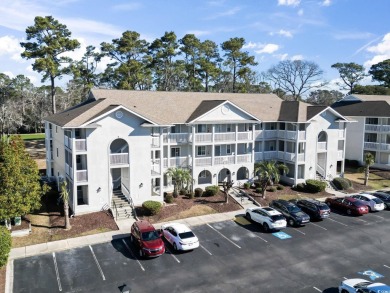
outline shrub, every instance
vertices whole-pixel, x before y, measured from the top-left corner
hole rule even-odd
[[[220,189],[219,186],[213,185],[211,186],[207,186],[205,189],[205,194],[206,192],[205,196],[214,196],[218,193]]]
[[[186,195],[189,199],[193,199],[194,197],[194,193],[192,192],[187,193]]]
[[[249,189],[250,188],[250,184],[251,183],[247,182],[243,184],[244,188],[245,189]]]
[[[174,198],[177,198],[178,196],[177,190],[176,192],[175,190],[172,194]]]
[[[321,181],[312,179],[308,179],[307,181],[306,179],[306,184],[305,189],[307,192],[316,193],[324,191],[327,185],[326,182]]]
[[[301,183],[297,184],[295,189],[298,191],[304,191],[305,189],[305,184],[304,183]]]
[[[155,215],[159,212],[162,207],[162,204],[159,202],[151,200],[149,200],[144,202],[143,201],[142,207],[147,211],[149,215]]]
[[[171,194],[167,194],[165,197],[165,202],[168,203],[173,203],[174,202],[174,198]]]
[[[254,183],[255,187],[256,188],[260,188],[261,186],[260,182],[256,182]]]
[[[186,195],[187,191],[186,189],[182,188],[181,190],[180,188],[179,194],[182,195]]]
[[[335,178],[334,178],[332,182],[336,187],[337,189],[342,190],[346,190],[352,187],[352,183],[348,179],[339,177]]]
[[[203,194],[203,189],[201,188],[195,188],[195,197],[201,197]]]
[[[274,186],[270,187],[267,191],[271,192],[275,192],[276,191],[276,187],[272,187]]]
[[[7,262],[10,250],[11,250],[11,234],[9,230],[4,226],[0,226],[0,267],[3,267]]]
[[[256,193],[262,193],[262,188],[256,188]]]
[[[280,185],[278,185],[277,188],[277,190],[284,190],[284,186]]]

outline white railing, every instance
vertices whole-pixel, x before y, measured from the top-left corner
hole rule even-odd
[[[206,142],[212,142],[212,134],[210,133],[198,133],[196,134],[195,135],[195,142],[201,142],[199,143]]]
[[[151,174],[154,175],[159,175],[160,173],[160,164],[152,164],[151,167]]]
[[[65,134],[64,139],[64,145],[70,149],[71,149],[71,139],[67,136]]]
[[[344,130],[339,130],[338,135],[339,138],[344,138],[345,136]]]
[[[237,140],[241,141],[244,140],[252,140],[252,132],[238,132],[237,135]]]
[[[67,164],[65,164],[65,173],[68,175],[70,175],[70,166]]]
[[[263,135],[264,138],[277,138],[277,130],[264,130]]]
[[[76,151],[87,151],[87,144],[86,139],[75,139],[75,143]]]
[[[284,159],[289,161],[293,161],[293,162],[295,161],[295,157],[296,157],[295,153],[293,153],[285,152],[284,155]]]
[[[129,160],[128,153],[118,153],[116,154],[110,154],[110,165],[118,165],[129,164]]]
[[[123,184],[125,183],[121,183],[121,190],[123,194],[124,194],[127,199],[129,199],[130,195],[130,191],[128,187],[125,185]]]
[[[299,140],[306,140],[306,131],[299,131]]]
[[[382,143],[381,146],[381,150],[389,151],[390,149],[390,144],[388,144]]]
[[[364,148],[367,149],[376,149],[374,150],[380,149],[380,145],[379,143],[369,142],[365,142],[364,144]]]
[[[365,126],[365,130],[368,131],[372,131],[379,132],[381,130],[381,126],[379,125],[370,124],[366,124]]]
[[[236,162],[237,164],[244,163],[250,163],[251,161],[251,155],[249,154],[245,154],[241,155],[237,155],[237,162]]]
[[[235,132],[228,132],[224,133],[215,133],[214,135],[214,139],[216,142],[227,141],[234,141],[236,140],[235,136]]]
[[[297,161],[300,162],[306,161],[305,160],[305,154],[303,153],[299,153],[297,157]]]
[[[327,149],[327,142],[318,142],[317,145],[317,151],[326,151]]]
[[[235,160],[234,161],[234,156],[219,156],[214,158],[214,164],[217,165],[230,164],[234,164]]]
[[[169,134],[165,134],[163,135],[163,139],[164,143],[187,143],[189,140],[189,134],[187,133],[171,133]]]
[[[343,152],[344,154],[343,150],[338,150],[337,155],[337,160],[339,160],[343,159]]]
[[[170,167],[187,167],[188,165],[188,158],[186,157],[171,157],[169,163],[170,161]]]
[[[255,161],[257,162],[258,161],[262,161],[263,159],[263,153],[261,152],[255,152]]]
[[[297,132],[295,131],[287,131],[286,134],[286,138],[292,140],[296,140],[297,136]]]
[[[156,148],[160,147],[160,137],[156,136],[152,136],[151,139],[151,146],[152,148]]]
[[[390,125],[382,125],[381,127],[381,131],[386,132],[390,132]]]
[[[277,151],[267,151],[265,152],[264,153],[264,160],[269,160],[276,159],[277,157]]]
[[[321,166],[317,164],[317,166],[316,170],[319,174],[325,178],[326,176],[325,175],[325,171]]]
[[[255,140],[259,140],[263,138],[263,130],[255,130],[254,132],[254,136]]]
[[[211,166],[212,164],[212,158],[210,157],[205,157],[201,158],[195,158],[195,162],[196,166]]]
[[[86,182],[88,181],[87,174],[87,170],[77,170],[76,173],[76,180],[79,182]]]

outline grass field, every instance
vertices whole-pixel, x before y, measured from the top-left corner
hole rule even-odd
[[[32,134],[20,134],[20,136],[21,136],[23,140],[34,140],[45,139],[45,134],[43,133],[34,133]]]
[[[369,177],[368,184],[371,188],[376,190],[390,187],[390,180],[384,178],[377,175],[373,173],[370,173]],[[364,173],[360,173],[358,172],[354,173],[350,172],[346,172],[344,175],[347,179],[363,184],[364,182]]]

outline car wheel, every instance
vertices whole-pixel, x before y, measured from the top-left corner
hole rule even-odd
[[[372,210],[370,206],[366,206],[368,207],[368,211],[371,212],[372,212]]]
[[[268,232],[269,231],[269,227],[267,223],[264,223],[263,226],[265,232]]]
[[[351,213],[353,212],[349,209],[347,209],[346,213],[349,215],[353,214]]]
[[[341,292],[342,293],[349,293],[349,292],[343,289]]]
[[[177,249],[178,251],[177,246],[175,242],[173,245],[174,250],[177,251]]]
[[[291,227],[295,226],[296,225],[294,220],[293,219],[289,219],[289,222],[288,222]]]
[[[143,251],[142,250],[141,248],[139,251],[139,256],[141,259],[144,255]]]
[[[246,218],[250,221],[251,221],[251,217],[249,213],[246,213]]]

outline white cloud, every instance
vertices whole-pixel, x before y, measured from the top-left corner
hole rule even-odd
[[[114,10],[119,11],[133,11],[139,9],[142,5],[139,3],[134,2],[132,3],[126,3],[115,5],[111,8]]]
[[[207,31],[195,30],[190,30],[192,31],[187,31],[186,34],[193,34],[198,37],[200,36],[207,35],[211,34],[211,31]]]
[[[331,4],[331,0],[325,0],[320,4],[323,6],[330,6]]]
[[[253,49],[258,48],[263,45],[260,43],[259,43],[250,42],[246,44],[242,47],[245,49]]]
[[[282,29],[277,32],[271,32],[270,34],[271,36],[276,34],[279,35],[287,37],[292,38],[293,36],[292,32],[285,30]]]
[[[295,60],[303,60],[304,59],[302,55],[295,55],[291,57],[290,60],[294,61]]]
[[[366,32],[338,32],[333,35],[334,39],[339,40],[358,40],[371,38],[373,36],[372,33]]]
[[[0,37],[0,56],[2,55],[6,55],[10,56],[11,59],[18,62],[24,62],[20,54],[24,51],[20,45],[20,40],[19,40],[13,36],[3,36],[5,37]]]
[[[208,19],[214,19],[222,17],[235,15],[237,13],[241,10],[241,7],[235,7],[228,10],[221,12],[215,14],[207,18]]]
[[[371,46],[366,48],[366,51],[376,54],[371,59],[367,60],[364,64],[365,68],[368,69],[374,64],[376,64],[385,60],[390,59],[390,33],[387,33],[383,38],[377,45]]]
[[[16,76],[12,73],[14,72],[8,71],[7,71],[2,72],[10,78],[14,78]]]
[[[301,0],[278,0],[278,5],[285,6],[297,6],[299,5]]]
[[[304,12],[304,10],[302,9],[300,9],[297,14],[300,16],[303,16]]]
[[[279,45],[275,44],[265,44],[261,49],[257,50],[255,50],[255,53],[260,54],[266,53],[267,54],[271,54],[279,50]]]

